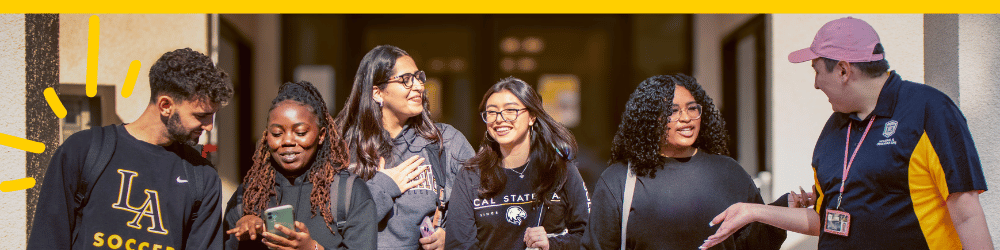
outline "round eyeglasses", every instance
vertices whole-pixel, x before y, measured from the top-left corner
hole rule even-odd
[[[381,82],[383,83],[400,82],[404,87],[404,88],[408,89],[412,88],[413,84],[414,84],[414,80],[418,81],[422,84],[426,82],[426,75],[424,71],[419,71],[412,73],[407,73],[397,76],[390,77],[389,81]]]
[[[690,120],[695,120],[700,119],[702,112],[702,106],[698,104],[692,104],[681,110],[678,105],[673,105],[670,109],[670,114],[668,117],[668,123],[678,121],[680,120],[682,111],[688,116]]]
[[[511,122],[517,119],[517,118],[522,112],[526,110],[526,108],[522,108],[520,109],[505,109],[498,111],[485,111],[481,112],[481,117],[485,123],[491,123],[496,121],[498,116],[504,121]]]

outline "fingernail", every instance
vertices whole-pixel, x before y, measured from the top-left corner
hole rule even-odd
[[[715,224],[711,222],[709,223],[709,227],[713,227]]]

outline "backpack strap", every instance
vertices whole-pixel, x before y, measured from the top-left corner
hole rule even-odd
[[[91,142],[83,168],[81,170],[73,200],[73,204],[75,219],[72,223],[73,236],[75,240],[79,232],[76,228],[81,224],[82,218],[82,208],[87,205],[94,184],[104,171],[114,153],[116,144],[117,135],[115,129],[115,125],[108,125],[110,126],[91,128],[92,134]]]
[[[438,199],[437,203],[438,209],[442,212],[446,211],[449,198],[445,188],[447,180],[447,159],[448,159],[447,155],[441,156],[440,142],[436,143],[427,144],[425,148],[428,154],[427,162],[432,166],[431,169],[438,187],[437,186]]]
[[[439,154],[441,150],[439,143],[426,144],[425,148],[428,154],[427,161],[428,164],[432,165],[431,169],[435,179],[438,187],[445,187],[447,179],[446,178],[446,162],[444,162],[442,158],[449,158],[447,157],[441,157]]]
[[[353,183],[358,176],[351,174],[349,171],[343,170],[336,175],[340,178],[335,178],[332,186],[330,187],[335,190],[330,194],[336,194],[337,206],[337,212],[335,212],[337,232],[343,237],[344,230],[346,226],[346,220],[348,216],[352,195]]]
[[[186,159],[182,159],[181,162],[186,177],[192,186],[189,186],[188,191],[188,196],[193,200],[188,221],[188,225],[193,225],[194,221],[198,218],[204,192],[205,185],[204,178],[202,174],[197,173],[193,164],[188,163]],[[183,150],[185,158],[198,157],[202,156],[195,150],[186,146],[182,146],[181,150]]]
[[[627,166],[626,181],[624,189],[624,194],[623,203],[621,232],[620,249],[625,250],[626,248],[626,232],[628,223],[628,219],[630,212],[637,178],[635,174],[632,170],[630,162]]]

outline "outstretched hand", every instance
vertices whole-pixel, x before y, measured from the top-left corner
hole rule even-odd
[[[797,194],[793,191],[789,192],[788,199],[788,208],[806,208],[815,205],[816,201],[816,194],[812,190],[809,192],[803,190],[800,185],[800,193]],[[815,185],[812,187],[815,188]]]
[[[724,241],[737,231],[746,225],[755,221],[754,215],[755,213],[754,207],[760,204],[740,203],[736,203],[727,208],[725,211],[715,217],[709,224],[710,227],[717,225],[720,225],[716,233],[710,236],[705,240],[704,244],[699,247],[701,249],[706,249],[716,245]]]
[[[256,240],[263,231],[264,231],[263,226],[264,222],[260,217],[253,215],[245,215],[238,220],[234,228],[226,231],[225,233],[234,235],[240,241],[252,240]]]

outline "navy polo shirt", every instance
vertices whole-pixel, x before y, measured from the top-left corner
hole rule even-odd
[[[854,160],[847,179],[840,209],[851,214],[849,237],[821,232],[818,249],[961,249],[961,243],[947,210],[946,200],[950,194],[976,190],[984,192],[987,188],[981,164],[965,118],[952,100],[934,87],[903,80],[893,71],[881,91],[875,108],[869,117],[862,119],[853,114],[835,113],[830,116],[817,142],[812,159],[818,197],[816,207],[824,226],[826,210],[836,207],[843,174],[846,131],[850,123],[852,128],[849,148],[852,155],[870,120],[874,121]]]

